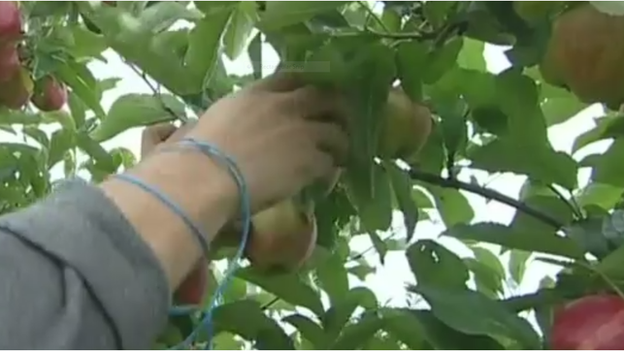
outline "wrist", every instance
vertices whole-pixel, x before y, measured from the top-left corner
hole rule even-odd
[[[208,243],[212,243],[218,231],[233,217],[238,201],[237,187],[226,168],[214,160],[198,152],[180,150],[182,151],[155,153],[127,172],[128,173],[155,188],[181,208],[187,216],[202,229]],[[112,178],[101,185],[102,189],[117,205],[133,225],[138,233],[151,248],[159,259],[170,281],[172,288],[176,287],[202,256],[200,243],[182,219],[156,197],[137,186],[118,179]]]

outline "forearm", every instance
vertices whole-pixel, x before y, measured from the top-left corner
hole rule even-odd
[[[224,167],[199,152],[191,151],[156,153],[144,161],[129,173],[155,188],[181,207],[184,212],[199,225],[207,237],[208,244],[212,242],[215,236],[231,217],[236,205],[237,192],[233,181]],[[170,287],[175,288],[196,263],[202,254],[199,243],[183,220],[174,213],[153,195],[131,183],[113,178],[101,185],[104,192],[118,207],[158,258],[168,279]]]
[[[28,208],[0,218],[0,260],[4,268],[0,272],[4,286],[0,294],[0,348],[51,348],[55,349],[114,348],[146,349],[161,330],[166,320],[172,290],[200,257],[199,245],[184,223],[150,194],[132,184],[111,178],[98,187],[78,181],[68,183],[49,197]],[[146,160],[130,173],[157,188],[178,204],[202,226],[210,242],[235,208],[235,189],[224,171],[205,156],[192,152],[159,154]]]

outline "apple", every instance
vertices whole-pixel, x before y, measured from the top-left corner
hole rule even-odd
[[[426,142],[428,137],[431,132],[433,123],[429,109],[422,105],[414,103],[400,88],[393,88],[389,93],[387,103],[383,112],[383,121],[381,129],[379,144],[380,156],[387,159],[404,158],[411,158],[418,154]]]
[[[5,106],[12,109],[20,109],[27,104],[32,94],[34,85],[29,71],[23,67],[20,67],[13,75],[10,79],[2,84],[2,89],[0,89],[0,106]]]
[[[174,292],[174,299],[178,302],[185,305],[197,305],[201,304],[207,289],[207,263],[202,259],[183,281]]]
[[[624,349],[624,299],[614,295],[601,294],[583,297],[568,304],[555,312],[552,328],[550,344],[551,349],[560,350],[609,350]]]
[[[4,83],[11,79],[19,69],[21,65],[20,62],[16,45],[12,44],[5,44],[4,46],[0,46],[0,83]]]
[[[316,245],[317,233],[317,225],[313,212],[305,213],[292,198],[281,202],[252,216],[252,229],[250,239],[245,251],[247,257],[253,266],[266,271],[277,269],[288,271],[298,270],[310,257]]]
[[[35,83],[35,92],[31,100],[38,109],[42,111],[58,111],[64,106],[67,101],[67,90],[65,85],[52,76],[46,76]]]
[[[0,44],[5,44],[9,42],[14,42],[20,39],[22,35],[22,20],[18,4],[14,1],[2,1],[0,4]]]

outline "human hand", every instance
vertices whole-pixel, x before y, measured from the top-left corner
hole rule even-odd
[[[319,179],[333,174],[347,156],[348,139],[342,126],[346,125],[347,112],[340,95],[333,91],[321,90],[305,83],[298,74],[291,73],[277,73],[215,103],[199,120],[186,136],[213,144],[236,161],[247,183],[254,213],[277,202],[292,196]],[[236,189],[232,178],[232,188]]]
[[[195,120],[180,127],[179,128],[170,123],[162,123],[150,126],[144,129],[141,139],[141,148],[140,153],[142,159],[146,157],[156,149],[159,145],[173,142],[181,140],[191,128],[196,124]]]

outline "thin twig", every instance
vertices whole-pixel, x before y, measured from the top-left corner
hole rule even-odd
[[[388,32],[380,32],[373,29],[368,28],[364,31],[376,36],[384,38],[395,39],[401,39],[424,40],[429,40],[436,39],[439,35],[439,33],[431,32],[404,32],[406,33],[396,32],[392,33]]]
[[[365,22],[365,27],[368,27],[368,21],[371,17],[375,19],[375,20],[386,33],[389,33],[390,31],[385,25],[381,19],[374,13],[373,9],[364,2],[363,1],[359,1],[358,3],[362,8],[363,6],[368,13],[368,14],[367,18]]]
[[[351,257],[347,258],[346,264],[347,263],[357,261],[363,258],[369,252],[376,248],[374,247],[376,246],[372,245],[371,246],[364,250],[358,253]],[[383,240],[384,242],[393,238],[397,233],[398,232],[393,232],[393,233],[384,239]]]
[[[162,98],[162,95],[159,89],[152,84],[146,74],[143,72],[133,64],[129,62],[124,60],[125,63],[140,77],[153,92],[154,96],[158,98],[164,110],[171,115],[176,119],[181,121],[181,122],[185,123],[189,120],[185,117],[187,116],[182,116],[177,114],[169,107],[165,104]]]
[[[572,212],[577,218],[577,219],[581,219],[583,216],[582,212],[565,197],[554,185],[550,184],[548,187],[559,199],[569,207]]]
[[[277,296],[265,304],[261,306],[261,310],[264,311],[265,311],[271,307],[280,300],[280,297],[277,297]]]
[[[546,306],[550,305],[559,301],[561,298],[553,288],[545,288],[529,294],[511,297],[503,300],[498,301],[505,306],[509,310],[515,313],[518,313],[527,310],[533,309],[537,307]]]
[[[521,202],[496,191],[453,179],[446,179],[436,175],[423,172],[415,169],[410,169],[409,174],[412,179],[417,180],[447,188],[452,188],[467,191],[489,199],[494,200],[512,207],[549,225],[557,229],[562,229],[565,225],[556,219]]]

